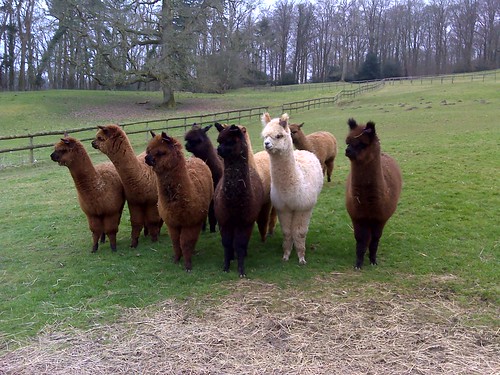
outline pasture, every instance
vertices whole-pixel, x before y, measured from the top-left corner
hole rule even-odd
[[[500,372],[499,308],[500,214],[500,81],[491,79],[484,82],[424,83],[399,82],[330,107],[289,114],[291,122],[304,122],[304,133],[327,129],[335,135],[340,146],[331,182],[325,183],[311,220],[307,241],[307,265],[299,266],[295,251],[288,262],[282,262],[281,230],[262,244],[255,227],[245,263],[247,278],[240,280],[234,266],[229,273],[222,272],[223,252],[219,233],[202,232],[193,261],[193,272],[186,273],[183,266],[171,263],[172,249],[164,228],[157,244],[142,238],[137,249],[129,249],[130,229],[128,210],[124,211],[117,239],[118,253],[112,253],[107,242],[93,255],[87,222],[77,203],[75,187],[67,169],[50,161],[48,149],[36,166],[0,169],[0,244],[0,336],[0,372],[13,373],[207,373],[315,373],[443,373],[492,374]],[[395,158],[402,169],[404,185],[398,208],[384,230],[378,253],[378,266],[354,270],[355,241],[344,201],[344,186],[350,163],[344,154],[348,120],[351,116],[361,123],[375,121],[383,150]],[[0,134],[6,135],[120,121],[127,112],[133,120],[171,115],[152,107],[131,112],[132,102],[155,101],[154,93],[108,93],[109,97],[71,91],[63,106],[56,93],[0,93]],[[179,94],[180,114],[269,104],[272,117],[278,117],[280,103],[333,93],[308,90],[287,92],[241,90],[222,96]],[[246,122],[254,152],[262,150],[260,119]],[[145,150],[146,140],[143,135],[132,142],[137,153]],[[107,159],[85,144],[95,163]],[[36,97],[16,105],[19,95]],[[214,128],[208,132],[214,143],[217,135]]]

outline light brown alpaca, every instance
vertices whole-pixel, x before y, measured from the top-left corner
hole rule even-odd
[[[152,132],[153,138],[147,146],[145,160],[156,174],[159,194],[159,211],[168,228],[174,250],[174,260],[176,264],[183,256],[185,269],[189,272],[192,268],[192,256],[203,225],[207,217],[209,208],[214,192],[212,176],[210,169],[202,160],[196,157],[185,159],[181,143],[164,133],[156,135]]]
[[[327,175],[328,182],[331,182],[331,177],[334,167],[334,161],[337,155],[337,142],[335,137],[330,133],[326,131],[319,131],[306,135],[302,130],[304,123],[299,124],[290,124],[289,126],[294,146],[300,150],[306,150],[314,153],[318,158],[322,166],[323,173]]]
[[[109,162],[100,164],[94,166],[81,142],[72,137],[64,136],[54,147],[54,151],[51,155],[51,159],[60,165],[68,167],[75,184],[81,209],[86,215],[93,238],[92,252],[97,252],[99,239],[103,242],[106,234],[109,238],[112,251],[116,251],[116,237],[125,201],[124,190],[119,176],[113,164]]]
[[[122,181],[129,209],[132,229],[131,238],[131,247],[137,247],[139,238],[142,228],[145,228],[145,233],[150,235],[153,242],[157,241],[162,222],[157,208],[158,198],[156,179],[154,172],[146,165],[144,160],[145,154],[136,155],[125,132],[117,125],[109,125],[107,126],[100,126],[95,138],[92,142],[92,146],[107,155],[116,167]]]

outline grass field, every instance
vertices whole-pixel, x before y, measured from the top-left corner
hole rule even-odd
[[[397,83],[334,106],[290,114],[292,122],[305,122],[304,131],[329,130],[338,138],[339,150],[332,183],[326,183],[312,218],[307,241],[306,266],[299,266],[294,252],[288,264],[281,261],[281,230],[262,245],[254,234],[246,262],[247,277],[252,280],[307,294],[348,292],[353,298],[367,298],[380,287],[408,296],[439,295],[469,310],[467,325],[484,325],[493,329],[499,325],[500,289],[499,252],[500,174],[500,80],[481,82],[457,82],[453,84]],[[200,238],[190,275],[169,260],[173,252],[165,231],[156,245],[142,237],[138,249],[129,249],[130,228],[128,212],[124,212],[118,236],[118,253],[112,254],[107,243],[91,255],[91,238],[84,215],[79,208],[73,183],[67,169],[50,162],[47,157],[35,167],[0,169],[0,226],[0,283],[0,318],[1,350],[6,351],[49,327],[85,329],[114,321],[128,308],[142,308],[167,300],[208,299],[214,304],[239,288],[239,281],[234,266],[231,273],[222,273],[223,252],[219,234],[204,233]],[[348,117],[354,117],[359,123],[374,120],[384,151],[396,158],[403,172],[404,186],[398,210],[387,225],[379,249],[379,265],[354,271],[355,245],[350,222],[344,206],[344,183],[350,167],[343,151]],[[20,112],[26,107],[13,105],[16,94],[1,93],[0,134],[10,134],[18,128],[33,131],[54,128],[71,118],[77,124],[78,103],[96,99],[87,93],[71,92],[71,99],[62,107],[39,100],[45,112],[24,117]],[[231,106],[266,105],[295,100],[302,93],[256,93],[243,91],[229,94]],[[100,98],[90,105],[98,115],[100,106],[126,108],[128,101],[144,100],[146,94],[126,93],[117,102],[105,103]],[[260,122],[244,123],[251,135],[255,152],[261,150]],[[199,100],[211,107],[222,98],[205,96]],[[133,144],[138,153],[144,150],[145,142]],[[93,160],[104,161],[104,156],[92,153]],[[35,122],[44,116],[43,125],[35,129]],[[302,92],[305,98],[314,97],[314,91]],[[322,279],[332,277],[336,283],[321,283]],[[179,102],[196,102],[194,95]],[[93,122],[107,122],[100,114]],[[26,93],[34,97],[53,93]],[[214,140],[217,132],[213,128],[210,133]]]

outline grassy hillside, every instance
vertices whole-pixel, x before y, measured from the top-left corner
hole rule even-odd
[[[425,83],[397,83],[334,106],[290,114],[292,122],[305,122],[304,131],[329,130],[338,138],[339,150],[332,183],[326,183],[313,215],[307,240],[306,266],[299,267],[295,253],[287,264],[281,261],[281,230],[263,244],[254,234],[246,263],[247,275],[251,279],[306,291],[311,287],[318,288],[318,277],[335,274],[337,283],[321,286],[326,292],[348,291],[364,297],[377,285],[383,284],[406,295],[425,293],[443,294],[457,303],[477,307],[476,319],[491,326],[498,325],[500,238],[498,222],[500,203],[499,187],[500,143],[500,81],[485,82]],[[124,213],[118,235],[118,253],[112,254],[107,243],[91,255],[91,238],[84,215],[79,208],[73,183],[67,169],[52,162],[47,158],[36,166],[0,170],[0,227],[0,267],[1,285],[0,330],[3,350],[13,342],[36,334],[47,325],[88,327],[117,318],[124,307],[143,307],[170,297],[182,299],[192,296],[221,296],[238,287],[238,277],[234,267],[228,275],[222,272],[223,253],[219,234],[204,233],[200,239],[190,275],[171,262],[172,250],[168,236],[163,231],[159,244],[142,238],[137,249],[129,249],[130,229],[128,211]],[[398,210],[386,227],[379,249],[379,265],[354,272],[355,245],[350,222],[344,207],[344,182],[350,167],[343,151],[348,117],[354,117],[358,122],[375,121],[383,150],[396,158],[403,170],[404,186]],[[85,125],[105,122],[104,107],[114,113],[125,113],[131,102],[156,101],[152,93],[83,92],[66,91],[38,93],[0,94],[0,134],[56,129],[64,122]],[[275,105],[277,117],[279,103],[335,93],[303,91],[283,92],[242,90],[221,97],[178,95],[181,105],[201,108],[205,111],[262,105]],[[262,149],[259,120],[246,123],[256,152]],[[152,107],[133,120],[166,115]],[[143,137],[133,145],[138,153],[144,150],[146,142]],[[93,160],[102,161],[106,158],[93,152]],[[215,140],[217,132],[213,128],[209,133]],[[61,92],[67,100],[59,101]]]

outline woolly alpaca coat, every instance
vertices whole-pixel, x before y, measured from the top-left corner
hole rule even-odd
[[[168,228],[174,251],[174,262],[178,262],[183,256],[185,269],[189,272],[192,268],[192,256],[201,231],[202,226],[207,217],[209,206],[212,200],[214,191],[211,171],[205,163],[197,157],[185,158],[182,149],[182,145],[175,139],[164,133],[156,135],[152,133],[153,137],[147,146],[145,160],[156,174],[159,197],[159,211]]]
[[[215,212],[219,223],[224,251],[224,272],[229,270],[230,262],[236,253],[240,277],[245,277],[244,263],[253,227],[255,221],[263,219],[267,222],[269,214],[269,207],[263,205],[266,199],[263,193],[262,181],[254,168],[249,161],[250,150],[244,133],[241,127],[234,125],[227,127],[217,123],[216,126],[219,131],[218,142],[218,152],[224,160],[224,174],[217,187],[215,194]],[[260,215],[263,208],[267,210],[265,215]]]
[[[283,242],[284,260],[288,260],[293,246],[295,246],[299,259],[299,263],[305,264],[305,240],[312,212],[323,186],[323,175],[321,165],[318,159],[313,153],[303,150],[293,150],[293,144],[288,123],[288,115],[284,114],[279,118],[272,119],[267,112],[262,117],[264,146],[270,157],[271,181],[271,201],[277,212],[284,238]]]
[[[221,159],[207,134],[208,130],[212,127],[212,124],[203,128],[195,124],[192,127],[184,136],[186,150],[202,160],[206,163],[212,174],[214,190],[223,174],[223,160]],[[210,231],[215,233],[217,221],[214,212],[213,199],[210,205],[208,216]]]
[[[371,265],[377,264],[376,257],[378,246],[385,224],[396,210],[402,187],[402,176],[400,168],[393,158],[381,152],[379,140],[375,131],[375,123],[369,122],[365,125],[358,125],[354,119],[349,119],[348,123],[350,131],[346,139],[346,155],[351,161],[351,170],[347,178],[346,187],[346,207],[353,224],[356,243],[356,268],[362,268],[364,257],[368,246]]]
[[[328,182],[331,182],[331,177],[334,167],[334,161],[337,155],[337,140],[330,132],[324,131],[319,131],[306,135],[302,130],[303,123],[299,124],[291,124],[289,125],[293,142],[296,148],[302,150],[306,150],[314,153],[318,158],[322,166],[323,174],[326,174]]]
[[[118,125],[109,125],[107,126],[100,126],[95,138],[92,142],[92,146],[107,155],[116,167],[122,181],[129,209],[132,229],[131,238],[131,247],[137,247],[140,233],[143,227],[145,229],[145,233],[151,236],[152,241],[157,241],[162,222],[158,210],[158,197],[155,173],[146,165],[144,160],[145,154],[135,155],[134,151],[126,134]]]
[[[98,248],[98,242],[101,237],[103,243],[106,234],[109,238],[111,249],[116,252],[116,237],[125,201],[124,190],[119,176],[113,164],[109,162],[100,164],[94,166],[81,142],[72,137],[66,136],[54,145],[54,151],[51,155],[51,159],[60,165],[68,167],[75,184],[79,203],[82,210],[86,215],[93,240],[92,252],[96,252]]]

